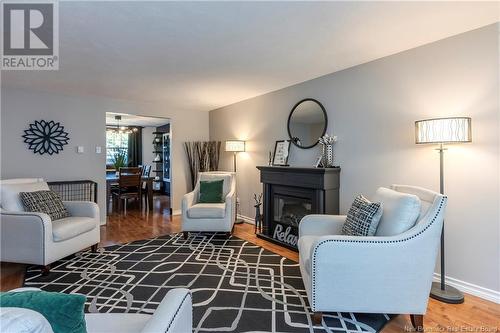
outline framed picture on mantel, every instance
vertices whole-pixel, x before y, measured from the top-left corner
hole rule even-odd
[[[290,141],[286,140],[280,140],[276,141],[275,146],[272,163],[275,166],[288,166],[287,162],[288,162],[289,151],[290,145]]]

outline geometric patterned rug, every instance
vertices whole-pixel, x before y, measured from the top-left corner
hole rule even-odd
[[[85,312],[128,312],[153,313],[167,292],[173,288],[184,287],[191,290],[193,297],[193,332],[341,332],[352,333],[380,331],[392,317],[382,314],[326,313],[322,325],[313,327],[308,302],[297,263],[234,236],[227,238],[211,234],[193,234],[185,241],[180,233],[103,248],[100,253],[82,252],[54,263],[48,276],[41,276],[38,267],[28,268],[24,285],[48,291],[83,294],[87,296]]]

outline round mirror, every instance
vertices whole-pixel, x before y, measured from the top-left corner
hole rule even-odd
[[[290,139],[293,144],[300,148],[312,148],[318,143],[318,139],[325,134],[327,127],[327,115],[325,109],[321,103],[316,100],[308,98],[300,101],[293,108],[290,113],[287,126]]]

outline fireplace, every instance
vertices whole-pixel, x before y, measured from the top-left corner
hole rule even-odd
[[[257,236],[266,239],[292,249],[297,250],[298,230],[301,219],[305,216],[311,214],[338,214],[339,200],[339,180],[340,168],[325,169],[321,168],[305,168],[264,166],[266,167],[256,167],[260,170],[264,196],[263,227]]]

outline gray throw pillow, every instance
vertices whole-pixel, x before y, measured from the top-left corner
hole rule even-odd
[[[26,211],[31,212],[37,212],[44,213],[50,216],[51,220],[56,220],[64,218],[70,216],[57,192],[44,190],[43,191],[27,192],[20,192],[20,197]]]
[[[362,195],[358,195],[355,199],[351,207],[348,212],[347,217],[342,229],[342,235],[359,236],[374,236],[382,214],[382,208],[381,203],[375,202],[371,202]]]

